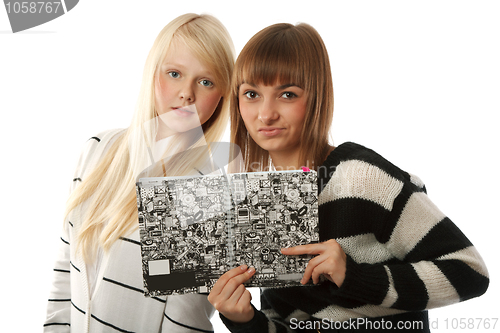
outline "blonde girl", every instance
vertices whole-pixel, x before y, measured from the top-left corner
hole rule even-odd
[[[205,295],[194,295],[144,298],[135,183],[144,169],[161,163],[165,175],[196,173],[205,164],[204,157],[190,152],[220,139],[227,124],[228,114],[228,96],[234,60],[232,40],[224,27],[216,18],[209,15],[185,14],[173,20],[158,35],[150,51],[145,64],[138,102],[130,127],[124,130],[114,130],[100,133],[88,141],[79,160],[68,202],[59,255],[54,267],[54,275],[44,332],[212,332],[210,318],[214,312]],[[164,159],[173,154],[178,157],[174,159]],[[169,144],[158,144],[166,140]]]

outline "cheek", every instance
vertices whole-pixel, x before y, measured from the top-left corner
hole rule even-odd
[[[218,91],[204,95],[199,99],[196,107],[201,117],[200,121],[203,123],[207,121],[211,117],[218,105],[222,97]]]
[[[250,129],[249,126],[250,126],[253,112],[252,113],[252,108],[248,105],[244,103],[239,103],[239,108],[240,114],[245,125],[248,131]]]
[[[169,90],[167,82],[161,77],[155,80],[155,100],[160,108],[163,102],[169,99],[168,92]]]
[[[222,95],[218,92],[210,94],[207,98],[206,103],[207,106],[210,105],[210,107],[208,111],[212,113],[214,112],[222,97]]]
[[[306,104],[304,103],[300,103],[302,104],[297,105],[293,113],[294,117],[293,120],[296,125],[299,129],[301,129],[306,117]]]

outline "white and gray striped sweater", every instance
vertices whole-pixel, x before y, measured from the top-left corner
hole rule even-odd
[[[403,171],[373,151],[354,143],[344,143],[333,150],[318,172],[320,235],[320,240],[336,239],[347,255],[347,267],[345,280],[340,288],[328,281],[319,285],[279,289],[264,289],[261,294],[262,311],[258,311],[248,324],[236,325],[221,316],[222,320],[232,332],[291,332],[298,320],[320,321],[325,318],[331,321],[344,322],[352,318],[370,317],[389,320],[406,319],[427,320],[427,309],[443,306],[476,297],[484,293],[489,285],[488,272],[481,257],[468,239],[428,198],[425,187],[419,178]],[[293,317],[295,324],[289,322]]]
[[[89,332],[93,333],[110,332],[214,332],[210,320],[215,310],[207,300],[207,295],[187,295],[149,298],[144,296],[140,244],[138,231],[122,238],[113,245],[109,253],[104,253],[94,281],[95,289],[91,296],[86,265],[80,254],[76,252],[74,245],[77,231],[81,221],[82,213],[74,210],[64,225],[59,254],[54,267],[54,275],[47,308],[47,318],[44,324],[44,332]],[[90,139],[83,149],[73,181],[72,190],[83,180],[96,165],[112,141],[114,141],[124,130],[112,130],[100,134]]]

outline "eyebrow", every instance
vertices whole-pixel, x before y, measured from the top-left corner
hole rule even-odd
[[[293,83],[287,83],[289,84],[284,84],[277,87],[276,88],[275,90],[280,90],[285,89],[291,87],[297,87],[301,89],[305,89],[300,86],[300,85]],[[257,84],[252,83],[244,81],[243,81],[241,85],[240,86],[243,84],[247,84],[255,88],[259,87],[258,86]]]
[[[184,68],[188,67],[184,65],[176,62],[169,62],[165,61],[161,63],[161,66],[165,66],[180,67]]]
[[[160,69],[164,67],[173,67],[174,69],[177,68],[183,71],[189,68],[190,67],[189,65],[176,62],[163,62],[159,67]],[[201,76],[206,76],[212,79],[212,80],[216,80],[214,78],[215,76],[210,69],[205,70],[207,71],[203,71]]]

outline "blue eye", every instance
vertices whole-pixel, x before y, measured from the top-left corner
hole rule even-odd
[[[214,84],[210,81],[206,79],[202,80],[199,83],[203,86],[208,87],[212,87]]]
[[[178,78],[180,77],[180,73],[176,71],[172,71],[167,73],[173,78]]]

